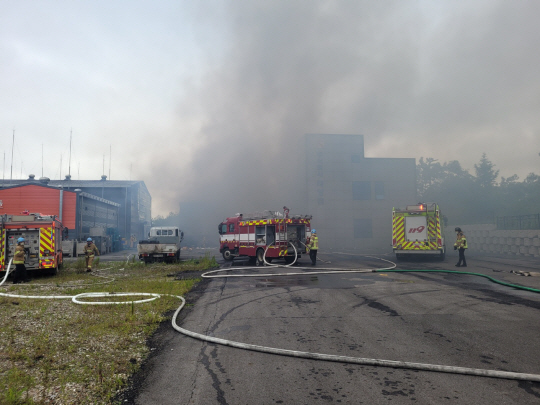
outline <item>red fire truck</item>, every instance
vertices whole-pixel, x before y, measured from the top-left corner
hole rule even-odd
[[[219,224],[220,244],[220,252],[225,260],[230,261],[237,257],[248,257],[252,263],[258,262],[264,264],[263,257],[266,250],[266,261],[270,263],[273,259],[282,258],[289,264],[295,260],[295,254],[299,258],[306,253],[306,244],[311,235],[311,215],[301,215],[289,216],[289,209],[285,207],[283,213],[270,211],[248,215],[238,214],[225,220]]]
[[[56,274],[57,270],[63,264],[62,245],[62,236],[64,228],[62,224],[55,216],[51,216],[39,214],[30,214],[24,213],[24,215],[5,215],[1,216],[0,229],[0,273],[5,272],[10,259],[13,258],[18,238],[23,237],[25,240],[25,267],[29,270],[52,274]],[[13,263],[10,272],[14,271]]]

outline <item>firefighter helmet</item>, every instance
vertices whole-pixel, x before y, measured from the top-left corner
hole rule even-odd
[[[311,232],[312,234],[316,234],[316,229],[312,229]]]
[[[19,243],[23,242],[26,240],[22,237],[19,237],[17,241]]]
[[[455,228],[455,232],[462,232],[461,228],[457,227]]]
[[[92,242],[92,238],[88,237],[90,238],[87,238],[87,242]]]

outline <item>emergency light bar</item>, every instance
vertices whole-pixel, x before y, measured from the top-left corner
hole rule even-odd
[[[426,209],[426,204],[418,204],[416,205],[408,205],[406,208],[407,211],[425,211]]]

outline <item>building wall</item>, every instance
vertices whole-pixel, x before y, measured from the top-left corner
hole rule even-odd
[[[119,207],[112,206],[104,202],[81,196],[80,198],[81,206],[80,205],[81,225],[80,234],[86,236],[96,236],[91,234],[91,228],[118,228],[118,213]]]
[[[308,158],[306,162],[307,202],[308,212],[313,215],[313,227],[317,229],[321,248],[354,250],[365,253],[382,253],[391,251],[391,216],[393,207],[416,203],[416,174],[415,159],[389,158],[365,158],[363,135],[307,134],[306,139],[306,149]]]
[[[468,253],[473,253],[517,256],[540,257],[540,230],[497,230],[494,224],[483,224],[478,225],[458,225],[463,231],[467,239],[468,247]],[[456,234],[454,230],[456,226],[452,225],[447,227],[445,232],[446,244],[448,252],[451,255],[456,238]],[[455,256],[457,261],[457,252]]]
[[[60,196],[62,190],[54,188],[37,185],[26,185],[22,186],[4,189],[0,189],[0,199],[2,202],[0,209],[0,214],[19,215],[22,211],[27,210],[31,213],[40,213],[46,215],[55,215],[60,217]],[[76,193],[71,191],[63,190],[63,197],[61,221],[63,225],[71,229],[75,229],[76,217]]]

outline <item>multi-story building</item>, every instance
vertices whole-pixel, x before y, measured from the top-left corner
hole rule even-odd
[[[392,208],[416,203],[416,164],[414,158],[365,158],[364,153],[364,139],[362,135],[316,134],[306,134],[305,138],[307,155],[306,164],[306,180],[307,192],[306,211],[313,215],[312,225],[318,230],[321,253],[325,248],[353,250],[364,253],[378,253],[391,252],[392,224]]]

